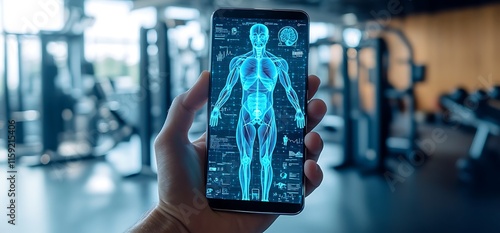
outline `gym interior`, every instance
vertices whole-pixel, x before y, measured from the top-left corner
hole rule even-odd
[[[153,143],[165,120],[174,98],[190,88],[203,70],[209,70],[210,16],[214,10],[223,7],[298,9],[306,11],[310,16],[309,73],[317,75],[322,81],[315,98],[323,100],[328,108],[325,118],[315,129],[324,139],[324,148],[318,163],[323,171],[323,183],[306,199],[304,211],[296,216],[281,216],[265,233],[302,232],[326,233],[341,232],[498,232],[500,228],[500,7],[499,1],[323,0],[28,0],[20,1],[0,0],[0,191],[0,232],[26,232],[49,233],[86,232],[103,233],[127,231],[158,203],[158,183]],[[206,131],[208,111],[203,107],[195,117],[188,137],[195,139]],[[217,52],[223,60],[233,56],[232,51],[221,49]],[[10,145],[15,135],[15,149]],[[14,199],[15,208],[9,208]]]

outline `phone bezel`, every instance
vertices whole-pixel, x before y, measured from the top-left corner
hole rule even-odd
[[[306,179],[303,173],[302,194],[302,198],[301,203],[288,203],[268,202],[252,201],[234,200],[207,198],[209,206],[215,210],[236,212],[274,214],[284,214],[291,215],[300,213],[304,209],[305,193],[305,181]],[[214,17],[239,18],[252,18],[275,19],[306,20],[308,35],[310,29],[310,22],[308,14],[304,11],[298,10],[276,9],[262,9],[240,8],[222,8],[215,11],[212,15],[210,25],[209,54],[209,71],[212,75],[212,52]],[[208,170],[208,151],[210,136],[210,128],[207,123],[207,133],[206,142],[207,148],[206,152],[207,158],[205,164],[205,187],[207,182]],[[303,106],[307,109],[307,95],[308,85],[306,81],[305,88],[305,93]],[[211,108],[210,104],[207,104],[207,122],[209,122]],[[212,79],[210,77],[209,86],[209,98],[211,95]],[[304,145],[302,162],[305,163],[306,149]],[[309,44],[309,38],[307,35],[305,44]],[[306,136],[306,127],[304,127],[303,136]],[[306,76],[308,71],[308,64],[306,64]],[[305,112],[305,118],[307,123],[307,113]],[[309,47],[307,47],[307,55],[309,52]],[[206,197],[206,189],[205,194]]]

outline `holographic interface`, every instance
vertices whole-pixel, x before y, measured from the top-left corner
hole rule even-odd
[[[212,69],[210,109],[207,187],[207,197],[220,199],[299,203],[302,201],[303,143],[305,120],[304,116],[307,70],[307,23],[299,20],[239,19],[228,19],[214,18],[214,36],[212,46]]]

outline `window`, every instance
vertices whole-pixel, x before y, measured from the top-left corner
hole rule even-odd
[[[64,24],[64,0],[24,0],[20,1],[14,0],[2,0],[1,14],[4,28],[5,31],[15,33],[24,33],[35,34],[42,30],[54,31],[62,28]]]
[[[85,58],[89,61],[94,63],[97,78],[104,77],[110,78],[125,77],[138,84],[138,78],[139,72],[138,68],[140,56],[139,52],[139,32],[141,27],[153,27],[156,22],[156,10],[153,8],[146,8],[132,11],[132,1],[87,1],[85,4],[86,14],[95,18],[95,24],[85,31]]]

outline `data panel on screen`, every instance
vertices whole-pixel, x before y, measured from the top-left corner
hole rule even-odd
[[[304,20],[241,18],[213,18],[211,77],[209,107],[208,164],[206,194],[208,198],[219,199],[302,204],[303,195],[304,130],[306,123],[305,113],[308,45],[308,22]]]

